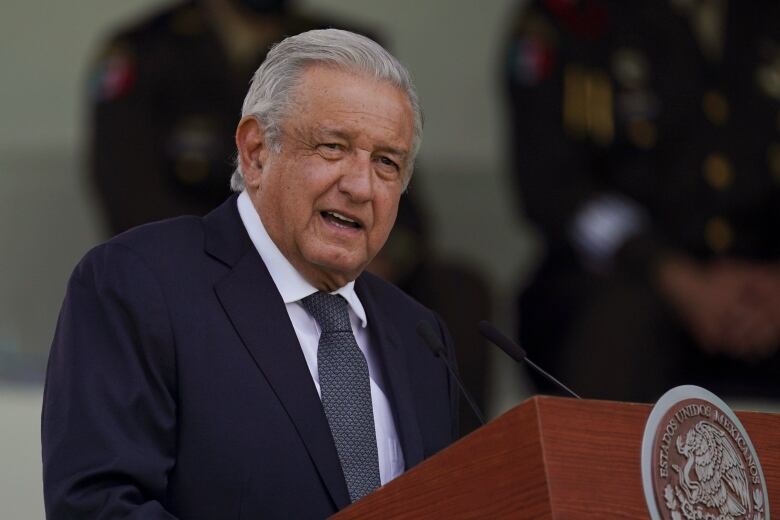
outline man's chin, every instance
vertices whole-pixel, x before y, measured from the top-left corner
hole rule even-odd
[[[312,269],[312,275],[317,280],[308,280],[320,289],[335,290],[356,279],[367,266],[368,262],[350,259],[340,259],[336,261],[332,258],[323,258],[319,259],[312,259],[311,265]]]

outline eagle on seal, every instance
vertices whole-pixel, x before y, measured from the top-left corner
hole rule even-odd
[[[691,504],[702,504],[706,507],[717,508],[722,516],[726,518],[740,517],[751,512],[752,506],[749,495],[749,486],[744,463],[724,432],[708,421],[701,421],[688,431],[684,443],[681,436],[676,439],[677,451],[687,459],[682,469],[675,465],[673,467],[680,477],[680,485]],[[693,468],[695,473],[695,479],[690,475]]]

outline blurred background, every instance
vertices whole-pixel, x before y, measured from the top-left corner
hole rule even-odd
[[[400,211],[397,229],[372,268],[441,313],[453,330],[465,381],[492,418],[535,392],[558,393],[479,340],[474,326],[486,318],[522,342],[533,358],[586,397],[651,402],[676,383],[700,383],[739,408],[776,409],[779,393],[777,348],[780,341],[780,49],[778,9],[770,2],[658,0],[632,3],[600,1],[337,0],[277,1],[203,0],[199,2],[84,0],[76,7],[9,0],[0,23],[0,68],[3,72],[0,148],[0,495],[6,518],[42,518],[39,419],[46,358],[69,273],[88,248],[133,225],[175,214],[205,212],[227,195],[231,134],[250,73],[277,35],[323,26],[347,27],[378,38],[412,71],[425,112],[425,136],[414,179]],[[475,426],[469,412],[462,410],[464,432]]]
[[[0,132],[0,338],[0,498],[6,518],[42,518],[39,427],[43,371],[68,277],[81,256],[92,246],[110,237],[111,230],[90,172],[90,115],[96,104],[95,71],[113,36],[178,2],[155,0],[86,0],[75,6],[56,2],[5,2],[0,23],[0,70],[4,71]],[[303,12],[369,29],[383,41],[413,73],[427,115],[425,137],[412,190],[426,205],[434,248],[443,257],[458,258],[491,279],[497,309],[506,307],[499,299],[510,300],[513,286],[532,263],[535,249],[528,227],[514,219],[511,197],[507,194],[499,83],[501,41],[514,1],[496,0],[481,5],[465,0],[429,2],[372,0],[309,0],[294,3]],[[237,122],[241,105],[234,106],[231,115]],[[502,407],[512,405],[517,399],[511,396]]]

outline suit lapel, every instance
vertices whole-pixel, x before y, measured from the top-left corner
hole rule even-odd
[[[396,426],[398,430],[404,455],[405,467],[409,469],[423,460],[423,451],[422,440],[415,408],[415,401],[410,384],[406,358],[402,344],[386,315],[386,311],[376,299],[365,281],[364,277],[359,277],[355,286],[357,293],[366,311],[375,352],[378,352],[385,371]]]
[[[233,215],[224,210],[225,204],[206,218],[206,250],[212,255],[231,266],[231,272],[214,286],[218,298],[258,368],[268,382],[296,428],[337,508],[341,509],[350,503],[346,485],[327,421],[297,338],[280,295],[259,255],[252,245],[238,215],[234,197],[229,208]]]

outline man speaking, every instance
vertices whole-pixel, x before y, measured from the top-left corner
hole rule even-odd
[[[401,194],[409,181],[422,133],[421,110],[407,70],[374,41],[342,30],[320,30],[289,37],[274,47],[254,76],[236,133],[238,159],[231,185],[238,193],[204,218],[184,217],[135,228],[90,251],[76,268],[68,286],[50,356],[44,399],[42,432],[45,504],[48,518],[121,518],[156,519],[323,518],[356,501],[454,440],[456,395],[449,375],[413,331],[420,320],[430,322],[452,353],[448,334],[435,315],[392,286],[362,271],[384,243],[393,225]]]

